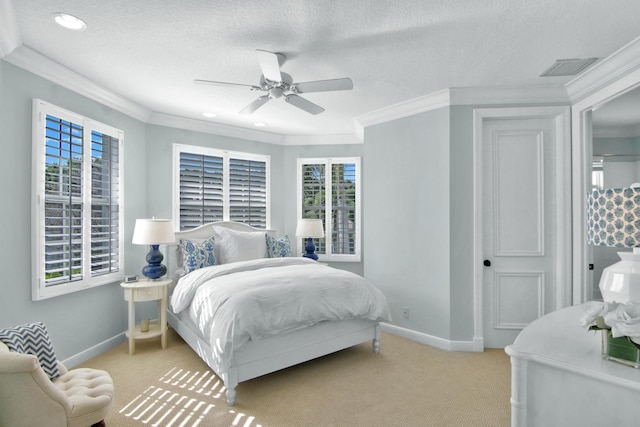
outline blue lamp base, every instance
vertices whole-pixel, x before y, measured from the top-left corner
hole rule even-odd
[[[307,245],[306,243],[305,250],[307,252],[302,255],[304,257],[310,258],[316,261],[318,260],[318,256],[315,252],[315,246],[313,240],[310,236],[307,240]]]
[[[163,276],[167,273],[167,267],[161,264],[163,260],[163,254],[159,250],[159,245],[150,245],[150,250],[146,257],[146,260],[149,264],[142,269],[142,274],[146,277],[153,280],[159,278]]]

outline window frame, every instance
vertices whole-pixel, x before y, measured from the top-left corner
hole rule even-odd
[[[32,234],[32,300],[37,301],[120,281],[124,278],[124,175],[124,132],[113,127],[38,99],[34,99],[32,107],[32,183],[31,187],[32,207],[31,212]],[[45,278],[45,230],[46,208],[44,204],[46,179],[46,119],[47,115],[82,126],[83,138],[82,171],[82,279],[47,285]],[[118,204],[118,252],[117,257],[118,271],[92,276],[91,271],[91,263],[92,171],[92,141],[91,134],[96,131],[118,139],[118,195],[116,199]]]
[[[223,166],[223,183],[222,187],[223,197],[223,216],[222,221],[230,221],[230,174],[229,161],[231,158],[236,159],[261,162],[265,162],[265,196],[266,200],[265,205],[265,230],[269,230],[271,222],[271,180],[270,155],[259,154],[236,151],[225,150],[208,147],[174,143],[173,146],[173,164],[172,175],[173,187],[172,192],[173,208],[174,230],[181,231],[180,208],[180,154],[184,152],[199,155],[204,155],[222,158]]]
[[[296,198],[297,202],[297,214],[296,218],[302,218],[303,202],[303,166],[310,164],[323,164],[325,168],[325,220],[324,224],[325,232],[325,239],[329,237],[327,230],[333,230],[332,217],[332,174],[333,166],[340,164],[355,164],[355,211],[354,215],[355,223],[354,227],[355,231],[354,254],[337,254],[331,253],[332,246],[329,241],[325,245],[325,253],[317,253],[319,261],[340,262],[361,262],[361,246],[362,238],[361,215],[361,189],[362,185],[361,174],[361,157],[321,157],[319,158],[297,158],[297,194]],[[298,253],[302,253],[304,248],[303,238],[296,237],[296,244],[298,249]]]

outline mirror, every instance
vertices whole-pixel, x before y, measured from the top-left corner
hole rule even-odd
[[[628,187],[633,183],[640,183],[640,86],[594,107],[592,111],[592,151],[593,155],[591,180],[592,188],[619,188]],[[621,251],[631,251],[626,248],[614,248],[599,246],[590,246],[589,251],[590,263],[594,265],[590,280],[593,291],[590,299],[602,300],[598,285],[603,269],[619,260],[617,253]]]

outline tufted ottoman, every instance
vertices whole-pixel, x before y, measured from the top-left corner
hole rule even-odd
[[[114,386],[110,375],[105,371],[87,368],[79,368],[64,372],[67,369],[63,368],[61,370],[62,375],[53,381],[54,385],[60,389],[67,397],[72,406],[67,411],[67,424],[69,427],[74,426],[89,426],[97,420],[103,420],[109,412],[113,404],[114,392]]]

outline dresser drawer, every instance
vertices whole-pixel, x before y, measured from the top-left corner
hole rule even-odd
[[[157,300],[162,298],[163,287],[143,287],[141,288],[128,290],[133,294],[133,300],[137,302],[138,301],[146,301]],[[129,292],[125,292],[125,300],[129,302]]]

